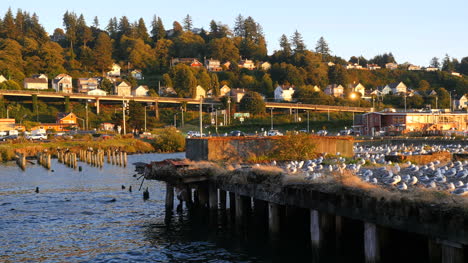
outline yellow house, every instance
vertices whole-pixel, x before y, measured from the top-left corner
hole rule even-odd
[[[194,97],[196,99],[200,99],[201,97],[206,98],[206,92],[204,88],[199,85],[195,88],[195,92]]]

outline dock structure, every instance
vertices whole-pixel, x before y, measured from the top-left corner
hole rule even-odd
[[[301,222],[307,221],[307,229],[302,229],[310,234],[309,242],[315,257],[320,257],[323,250],[332,248],[338,250],[351,245],[344,242],[361,242],[358,247],[362,250],[362,262],[387,262],[396,248],[402,253],[414,253],[415,247],[422,248],[423,252],[420,256],[421,262],[464,262],[468,243],[468,216],[463,208],[438,204],[430,205],[401,198],[397,200],[380,196],[369,195],[363,190],[343,186],[337,187],[323,187],[319,184],[278,184],[267,178],[255,173],[254,169],[242,168],[232,171],[219,172],[215,169],[193,167],[193,162],[185,160],[168,160],[147,165],[145,179],[165,181],[167,185],[166,200],[166,212],[171,212],[174,208],[174,192],[181,192],[176,189],[183,189],[190,197],[181,200],[186,200],[188,209],[193,205],[204,208],[207,213],[219,213],[228,209],[233,216],[235,227],[240,229],[255,221],[255,228],[260,229],[265,226],[271,239],[281,239],[285,232],[303,225]]]

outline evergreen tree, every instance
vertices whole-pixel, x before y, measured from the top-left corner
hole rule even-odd
[[[244,20],[243,16],[240,14],[236,17],[235,22],[234,31],[234,35],[237,37],[241,37],[245,35],[245,31]]]
[[[451,72],[455,71],[455,66],[453,62],[448,54],[446,54],[442,64],[442,70],[444,71]]]
[[[288,39],[286,35],[284,34],[283,34],[280,39],[280,44],[281,50],[283,53],[284,58],[288,58],[292,55],[292,51],[291,44],[290,44]]]
[[[265,113],[266,108],[265,107],[265,103],[263,99],[259,93],[250,91],[245,94],[241,100],[239,104],[240,110],[244,112],[248,112],[254,115],[261,115],[261,114]]]
[[[126,16],[124,16],[120,18],[118,26],[118,36],[120,37],[122,36],[133,37],[133,29],[131,24]]]
[[[19,32],[17,32],[17,30],[14,19],[13,14],[10,8],[9,8],[6,13],[3,20],[2,27],[3,27],[2,34],[5,38],[16,39],[19,37]]]
[[[102,72],[103,77],[105,72],[109,69],[113,62],[112,57],[112,44],[111,40],[107,34],[103,32],[101,32],[98,36],[94,49],[95,66],[98,71]]]
[[[438,58],[437,57],[433,57],[431,60],[429,65],[431,66],[429,67],[440,68],[440,63]]]
[[[325,58],[329,56],[331,52],[330,48],[329,48],[328,44],[322,36],[318,41],[315,48],[316,52],[321,54],[323,58]]]
[[[183,29],[179,22],[178,21],[174,21],[173,24],[173,33],[172,37],[177,37],[182,34],[183,30]]]
[[[191,30],[193,26],[193,24],[191,16],[188,13],[187,15],[184,19],[183,22],[184,26],[184,30],[188,31],[192,31]]]
[[[296,30],[291,38],[291,41],[294,48],[294,52],[298,53],[306,50],[306,47],[301,34]]]
[[[107,31],[109,35],[112,39],[116,39],[117,38],[118,28],[117,19],[118,18],[114,17],[110,19],[108,24],[106,28]]]
[[[136,33],[137,37],[141,39],[145,42],[149,42],[149,35],[144,21],[143,18],[140,18],[138,21],[136,28]]]
[[[100,26],[99,21],[99,20],[97,16],[95,16],[93,20],[93,25],[95,28],[99,28],[99,24]]]
[[[152,25],[151,36],[155,42],[161,39],[165,38],[166,34],[164,26],[162,21],[161,18],[154,16],[153,18]]]

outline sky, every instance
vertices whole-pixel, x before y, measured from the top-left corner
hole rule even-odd
[[[40,22],[50,34],[57,27],[63,27],[62,18],[66,10],[84,15],[89,26],[97,15],[103,29],[111,17],[127,16],[131,22],[143,17],[149,30],[153,14],[161,17],[167,30],[172,27],[172,22],[176,20],[181,22],[188,13],[193,19],[194,27],[209,29],[210,20],[219,21],[233,28],[235,18],[241,13],[244,17],[251,16],[263,27],[270,54],[279,48],[279,39],[283,33],[290,37],[296,30],[302,34],[307,47],[313,50],[318,39],[323,36],[328,43],[333,54],[347,59],[354,55],[369,58],[387,52],[392,52],[398,63],[408,62],[422,66],[427,66],[433,57],[443,58],[446,54],[459,60],[468,55],[468,0],[447,0],[443,1],[425,0],[394,0],[390,1],[368,0],[292,0],[286,1],[266,0],[202,0],[198,1],[188,0],[165,1],[155,0],[124,1],[94,0],[67,1],[47,0],[2,0],[0,11],[1,17],[10,6],[14,12],[19,8],[28,12],[38,14]]]

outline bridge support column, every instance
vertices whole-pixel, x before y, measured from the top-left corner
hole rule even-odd
[[[218,208],[218,190],[215,185],[210,184],[209,187],[209,208],[213,210],[219,209]]]
[[[155,111],[155,116],[156,120],[159,120],[159,112],[158,101],[155,101],[154,109]]]
[[[100,103],[98,98],[96,98],[96,104],[95,102],[96,106],[96,113],[99,114],[100,114]]]
[[[244,216],[245,216],[245,210],[244,203],[242,199],[242,196],[238,194],[235,194],[235,221],[237,226],[239,226],[242,224]]]
[[[171,184],[167,183],[166,184],[166,196],[165,205],[166,211],[172,211],[174,207],[174,188]]]
[[[364,248],[365,262],[368,263],[376,263],[381,261],[380,258],[380,250],[379,231],[379,227],[373,223],[369,223],[365,222],[364,225]]]
[[[226,209],[227,193],[226,191],[220,189],[219,192],[219,205],[220,209],[224,210]]]
[[[205,186],[200,186],[198,190],[198,195],[199,203],[201,207],[206,208],[208,206],[209,198],[209,192],[207,187]]]
[[[273,203],[269,202],[271,203],[268,203],[268,221],[270,236],[273,240],[279,238],[280,232],[280,205]]]

